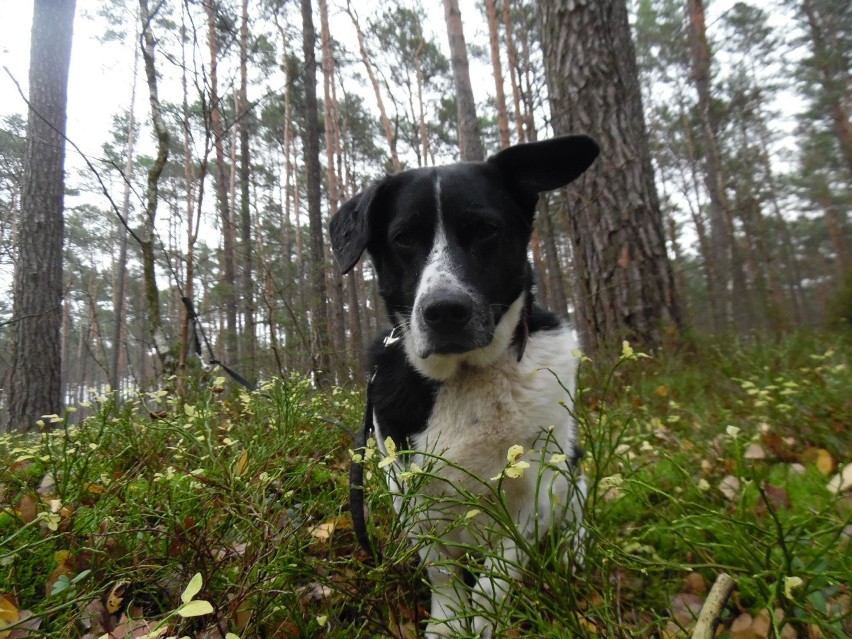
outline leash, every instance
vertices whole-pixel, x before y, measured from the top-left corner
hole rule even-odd
[[[367,387],[367,395],[364,414],[360,431],[354,435],[354,450],[356,454],[362,454],[361,461],[352,460],[350,465],[349,488],[350,503],[349,504],[355,535],[361,547],[373,557],[377,563],[381,561],[381,552],[373,546],[367,529],[364,499],[364,472],[363,463],[365,455],[367,438],[374,427],[371,391],[372,382],[376,374],[375,370]]]
[[[202,362],[204,361],[199,334],[203,340],[209,355],[206,365],[218,365],[236,382],[250,391],[257,391],[257,386],[244,378],[221,361],[215,357],[214,353],[205,333],[202,325],[194,308],[192,300],[186,296],[182,296],[181,298],[187,310],[188,316],[192,321],[193,331],[192,339],[194,351]]]

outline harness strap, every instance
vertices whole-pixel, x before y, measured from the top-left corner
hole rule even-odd
[[[349,489],[350,503],[349,505],[353,523],[353,528],[357,539],[360,544],[377,562],[381,561],[381,553],[373,545],[370,539],[366,524],[366,520],[364,500],[364,476],[363,461],[358,462],[353,459],[350,466]],[[373,409],[371,395],[371,384],[368,384],[366,405],[361,430],[355,434],[354,451],[363,455],[366,449],[366,442],[368,435],[374,428],[373,417]]]

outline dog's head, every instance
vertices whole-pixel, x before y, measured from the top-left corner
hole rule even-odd
[[[344,274],[353,268],[366,248],[378,275],[380,291],[393,324],[399,328],[408,359],[422,374],[434,379],[447,379],[462,365],[485,366],[494,361],[511,342],[532,284],[532,272],[527,256],[538,193],[562,187],[580,176],[598,155],[598,145],[586,136],[567,136],[510,147],[483,161],[409,170],[382,179],[345,203],[330,221],[332,248]]]

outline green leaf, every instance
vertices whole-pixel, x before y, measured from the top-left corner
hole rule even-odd
[[[196,573],[191,579],[186,588],[181,595],[181,599],[184,604],[189,603],[198,593],[200,591],[203,584],[203,579],[200,573]]]
[[[177,610],[177,614],[184,618],[200,616],[213,613],[214,610],[211,604],[207,601],[201,600],[187,602]]]

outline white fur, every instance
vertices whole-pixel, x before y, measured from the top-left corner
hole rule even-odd
[[[402,517],[413,511],[412,536],[440,537],[442,543],[425,544],[420,552],[432,583],[432,618],[427,637],[447,636],[463,628],[456,616],[467,607],[466,596],[458,584],[459,575],[441,566],[442,561],[459,558],[469,546],[489,546],[482,575],[474,588],[472,605],[477,610],[495,613],[524,559],[509,537],[492,531],[493,526],[475,519],[468,526],[452,525],[463,519],[471,505],[454,503],[462,491],[488,498],[487,484],[498,485],[490,479],[501,475],[507,464],[507,450],[514,445],[524,446],[523,460],[531,464],[520,478],[503,477],[501,485],[510,514],[522,535],[532,543],[552,526],[579,518],[585,486],[580,475],[559,471],[546,463],[555,452],[571,456],[577,439],[576,426],[566,407],[571,405],[576,373],[576,339],[568,328],[532,333],[520,363],[515,350],[508,347],[523,304],[523,295],[503,318],[491,346],[463,355],[432,356],[418,362],[405,345],[412,362],[431,377],[443,380],[425,430],[413,438],[412,449],[430,454],[416,453],[407,459],[425,469],[436,455],[452,464],[439,463],[430,471],[439,477],[420,487],[417,495],[406,495],[406,486],[399,473],[405,470],[401,461],[388,467],[391,483],[400,489],[394,505]],[[472,624],[481,637],[490,637],[492,630],[483,616],[477,616]],[[375,423],[380,448],[386,454],[380,423]]]

